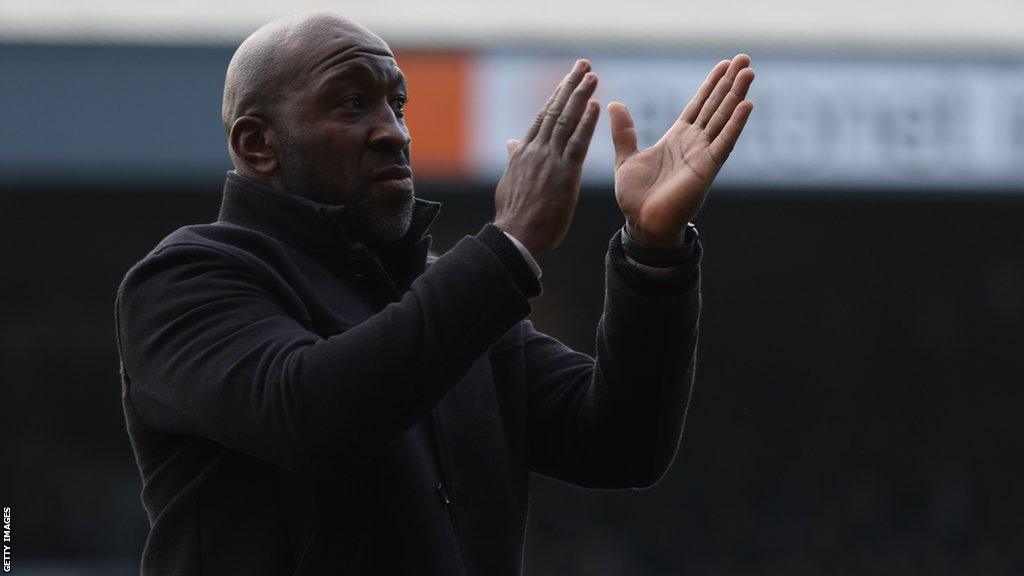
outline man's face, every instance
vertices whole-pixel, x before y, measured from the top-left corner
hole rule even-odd
[[[318,42],[300,56],[294,83],[281,106],[274,126],[279,138],[279,167],[276,177],[285,190],[328,204],[346,204],[352,209],[357,235],[371,241],[385,242],[398,239],[407,232],[411,219],[414,194],[409,152],[410,137],[403,118],[407,89],[404,77],[386,46],[369,38],[361,40],[343,37]]]

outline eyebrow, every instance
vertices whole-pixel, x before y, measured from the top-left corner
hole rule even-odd
[[[359,63],[355,63],[348,66],[342,71],[329,75],[323,80],[322,85],[327,86],[334,85],[354,81],[364,80],[372,75],[371,69],[364,64]],[[407,81],[405,76],[395,67],[396,72],[395,77],[390,83],[392,87],[401,87],[407,89]]]
[[[357,64],[347,66],[347,67],[341,71],[332,74],[328,74],[324,81],[330,84],[340,83],[364,79],[372,74],[365,65]]]

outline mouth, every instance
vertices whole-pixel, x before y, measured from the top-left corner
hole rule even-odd
[[[412,171],[408,166],[398,165],[394,165],[378,171],[372,175],[372,180],[379,193],[397,194],[404,198],[409,197],[413,191]]]
[[[397,181],[406,180],[411,180],[412,172],[408,166],[394,165],[378,171],[373,175],[373,180],[379,182]]]

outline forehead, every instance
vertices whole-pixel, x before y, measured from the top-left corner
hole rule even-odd
[[[314,68],[311,75],[312,85],[320,85],[326,83],[353,82],[362,82],[392,84],[404,82],[404,76],[393,57],[376,54],[357,52],[348,54],[343,58],[333,58]]]
[[[386,76],[401,76],[394,57],[389,47],[379,38],[367,31],[357,28],[330,28],[308,36],[296,51],[299,67],[312,82],[349,70],[361,70],[365,73]]]

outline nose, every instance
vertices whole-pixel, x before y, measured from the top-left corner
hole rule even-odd
[[[407,148],[412,141],[407,128],[399,119],[392,108],[388,107],[377,115],[377,121],[370,135],[369,143],[372,148],[385,152],[399,152]]]

